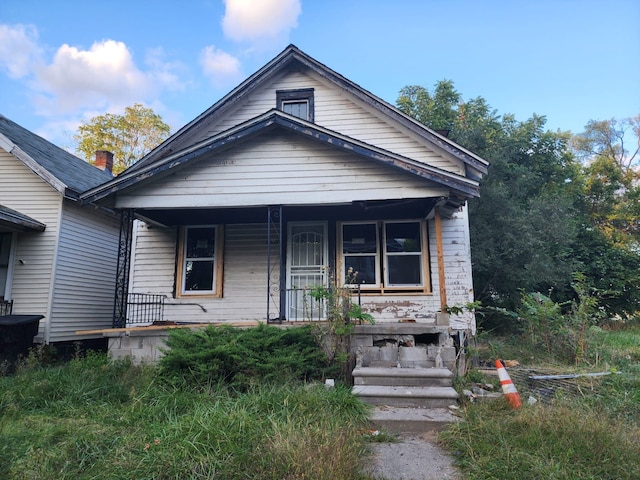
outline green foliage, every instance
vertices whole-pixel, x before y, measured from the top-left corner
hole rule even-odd
[[[308,294],[317,302],[325,306],[325,322],[316,324],[313,329],[319,343],[322,347],[330,363],[339,369],[339,377],[346,383],[350,383],[350,374],[353,367],[354,357],[350,352],[350,337],[355,325],[365,323],[375,323],[372,315],[364,311],[361,306],[352,301],[354,290],[347,285],[356,285],[358,272],[349,269],[345,281],[346,285],[341,287],[332,278],[329,286],[313,286]]]
[[[297,478],[359,480],[363,445],[360,433],[366,421],[366,408],[345,388],[327,389],[323,386],[308,387],[297,383],[249,389],[246,393],[231,392],[224,388],[182,385],[174,387],[160,380],[157,369],[106,360],[106,356],[79,358],[64,366],[23,369],[12,376],[0,378],[0,471],[6,480],[95,478],[126,479],[134,478],[183,479],[221,478],[230,480],[252,478],[272,479]]]
[[[602,312],[599,307],[598,292],[587,284],[586,277],[582,274],[575,274],[572,286],[576,297],[570,302],[563,304],[556,303],[551,298],[540,293],[523,293],[521,303],[518,312],[520,320],[532,346],[544,348],[548,356],[581,364],[587,361],[589,327],[598,323],[602,318]]]
[[[420,86],[408,86],[401,90],[397,102],[400,109],[431,128],[450,130],[449,138],[491,162],[489,171],[481,183],[480,198],[469,200],[469,208],[474,290],[476,296],[484,305],[482,326],[492,329],[514,327],[513,322],[500,311],[516,311],[521,299],[520,292],[553,291],[553,301],[561,302],[570,301],[574,293],[571,286],[573,272],[584,272],[590,284],[607,293],[601,304],[609,315],[630,315],[640,309],[639,269],[634,267],[640,263],[640,222],[640,183],[637,145],[628,152],[624,145],[625,133],[632,132],[636,144],[640,139],[640,116],[621,121],[590,122],[583,134],[573,137],[567,132],[545,130],[546,118],[536,115],[521,123],[512,115],[497,115],[481,97],[464,101],[449,79],[437,83],[432,93]],[[589,161],[583,165],[578,159]]]
[[[126,107],[123,115],[109,113],[94,117],[87,122],[80,125],[74,139],[78,144],[76,152],[87,160],[92,160],[97,150],[106,150],[114,153],[114,164],[113,173],[118,174],[130,166],[166,139],[170,133],[170,127],[162,121],[161,116],[157,114],[150,108],[146,108],[141,104],[137,103],[132,106]]]
[[[330,370],[330,366],[322,350],[318,345],[309,326],[284,329],[273,326],[261,325],[255,328],[241,329],[225,326],[217,327],[211,326],[199,330],[177,329],[171,330],[167,343],[168,348],[160,362],[160,368],[163,376],[173,380],[192,382],[202,385],[222,383],[243,390],[254,384],[266,383],[276,383],[292,380],[308,380],[324,378]]]

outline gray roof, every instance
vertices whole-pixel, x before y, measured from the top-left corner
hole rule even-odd
[[[65,188],[63,193],[67,196],[74,198],[79,194],[113,178],[112,174],[96,167],[77,157],[28,130],[24,128],[0,114],[0,141],[4,136],[5,140],[1,144],[9,142],[10,153],[12,153],[46,181],[56,188],[56,184],[62,184]]]

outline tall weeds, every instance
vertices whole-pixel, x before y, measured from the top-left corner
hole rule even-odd
[[[91,355],[60,366],[45,367],[32,362],[13,375],[0,377],[0,477],[9,480],[38,479],[88,479],[92,478],[219,479],[360,479],[361,439],[356,435],[366,421],[366,408],[345,388],[326,389],[322,384],[311,386],[288,380],[263,386],[256,378],[242,389],[231,389],[220,383],[168,382],[155,367],[135,367],[128,362],[110,362],[105,356]]]

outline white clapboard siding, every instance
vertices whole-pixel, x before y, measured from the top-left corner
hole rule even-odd
[[[174,298],[174,277],[176,257],[176,230],[172,228],[160,228],[141,223],[136,232],[136,255],[132,267],[131,292],[165,295],[165,320],[181,322],[211,322],[249,320],[265,320],[267,304],[267,228],[265,224],[224,225],[225,235],[223,270],[223,298],[210,298],[195,296]],[[277,255],[271,259],[277,265],[278,260]]]
[[[250,95],[246,101],[236,109],[202,131],[200,139],[214,135],[276,107],[276,90],[314,88],[314,123],[324,127],[365,142],[455,173],[464,174],[464,167],[460,161],[426,146],[423,141],[418,140],[415,135],[401,126],[393,123],[370,107],[347,92],[336,87],[312,72],[287,72],[280,75],[267,85],[262,86]]]
[[[175,228],[162,228],[149,225],[143,222],[135,222],[136,231],[134,236],[135,242],[134,248],[135,256],[132,260],[129,290],[133,293],[144,293],[160,295],[170,298],[173,294],[174,276],[176,257],[176,243],[177,233]]]
[[[473,290],[467,206],[458,211],[449,219],[442,219],[442,233],[447,301],[448,306],[463,306],[473,301]],[[429,241],[430,245],[432,278],[432,289],[434,296],[437,300],[436,311],[440,311],[439,281],[435,232],[434,222],[432,220],[429,225],[430,237]],[[451,315],[450,322],[453,329],[463,330],[470,328],[475,331],[475,321],[470,313],[465,312],[460,315]]]
[[[218,207],[230,207],[251,205],[288,204],[349,203],[353,201],[434,197],[446,195],[447,191],[441,186],[391,167],[366,160],[360,157],[305,138],[282,132],[258,137],[229,151],[218,154],[137,189],[134,196],[127,195],[126,191],[117,197],[117,207],[151,207],[168,208],[213,206]]]
[[[18,211],[46,225],[45,231],[20,233],[18,237],[10,298],[14,300],[13,313],[18,314],[37,314],[46,316],[40,323],[39,337],[43,337],[49,316],[52,276],[57,240],[62,199],[61,195],[12,155],[0,148],[0,204]]]
[[[55,272],[54,290],[50,321],[49,337],[44,340],[50,342],[77,340],[81,339],[74,332],[82,330],[109,328],[112,323],[119,235],[119,222],[117,218],[90,207],[82,208],[69,201],[64,201]]]

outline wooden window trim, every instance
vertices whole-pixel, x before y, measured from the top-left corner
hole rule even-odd
[[[306,101],[308,105],[308,118],[302,119],[313,123],[315,118],[314,107],[314,88],[306,88],[304,89],[280,90],[276,90],[276,109],[283,111],[283,103],[299,101]]]
[[[384,282],[386,277],[386,260],[383,246],[382,244],[384,236],[380,231],[378,233],[378,251],[376,255],[377,262],[380,264],[380,284],[376,285],[370,285],[364,284],[359,287],[363,295],[402,295],[425,294],[433,294],[432,289],[430,271],[430,263],[427,230],[427,222],[423,219],[405,219],[403,220],[353,221],[348,221],[338,222],[336,226],[337,230],[336,267],[339,272],[340,281],[344,284],[344,254],[342,253],[343,233],[343,225],[358,224],[368,224],[375,223],[379,230],[387,223],[417,222],[420,224],[421,240],[421,247],[423,278],[424,285],[415,287],[401,286],[386,286]]]
[[[175,298],[222,298],[223,294],[223,270],[224,230],[222,225],[188,225],[186,226],[180,226],[178,238],[178,250],[176,270]],[[213,292],[209,291],[201,293],[197,292],[183,292],[182,289],[184,274],[184,264],[186,232],[189,227],[215,227],[214,272],[214,279]]]

